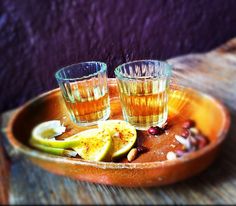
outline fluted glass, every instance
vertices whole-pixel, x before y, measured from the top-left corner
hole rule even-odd
[[[108,91],[107,80],[107,64],[100,62],[84,62],[82,63],[74,64],[63,68],[56,72],[55,76],[60,87],[62,94],[65,103],[70,116],[71,120],[79,125],[84,126],[92,125],[96,124],[100,120],[105,120],[109,118],[110,112],[110,107]]]
[[[122,106],[122,110],[124,119],[129,122],[137,128],[141,130],[145,130],[151,126],[162,126],[166,122],[168,114],[167,108],[168,94],[168,87],[172,69],[171,65],[164,62],[153,60],[140,60],[123,64],[119,66],[115,69],[115,73],[119,90],[119,94]]]

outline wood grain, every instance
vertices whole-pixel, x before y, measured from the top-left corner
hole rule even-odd
[[[173,74],[173,78],[177,83],[189,86],[212,95],[216,97],[226,104],[231,110],[236,110],[236,106],[235,102],[236,98],[236,91],[235,93],[236,85],[236,38],[235,38],[215,50],[209,52],[204,54],[192,54],[175,58],[168,61],[169,63],[173,64],[174,68]]]
[[[173,73],[176,81],[184,85],[190,86],[199,90],[210,94],[220,99],[231,111],[232,124],[226,140],[222,148],[221,154],[215,162],[206,171],[195,177],[183,182],[169,186],[148,188],[137,188],[133,189],[116,187],[100,185],[72,180],[68,178],[51,174],[33,165],[25,159],[18,160],[12,162],[10,175],[9,202],[12,204],[72,204],[236,204],[236,157],[235,153],[236,137],[236,103],[236,38],[216,49],[206,54],[192,54],[185,56],[179,57],[169,60],[174,65],[175,69]],[[3,114],[2,119],[7,122],[10,114]],[[3,121],[1,127],[4,128],[5,124]]]
[[[5,138],[3,138],[5,129],[5,125],[7,124],[9,117],[12,113],[12,111],[8,111],[10,112],[6,112],[4,116],[0,116],[0,129],[1,127],[0,134],[0,204],[9,204],[9,197],[10,177],[10,171],[11,159],[8,155],[12,153],[10,151],[14,152],[15,150],[12,149]],[[8,147],[9,151],[7,151],[7,149]],[[6,118],[3,117],[6,116]]]
[[[9,182],[10,170],[9,172],[10,167],[10,163],[5,150],[3,146],[3,140],[4,139],[0,138],[0,184],[0,203],[3,204],[8,204],[9,195],[8,190],[9,192]]]

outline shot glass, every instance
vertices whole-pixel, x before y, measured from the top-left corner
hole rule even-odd
[[[100,62],[81,62],[83,63],[74,64],[63,68],[59,70],[55,73],[55,77],[60,87],[63,98],[72,121],[77,124],[83,126],[95,125],[99,121],[108,119],[110,114],[110,106],[108,90],[107,81],[107,64]]]
[[[119,66],[115,69],[115,73],[118,86],[119,94],[122,106],[122,110],[124,119],[133,125],[140,130],[145,130],[152,126],[162,126],[166,122],[168,114],[168,110],[167,106],[168,100],[168,92],[169,82],[172,70],[172,66],[165,62],[154,60],[140,60],[126,63]]]

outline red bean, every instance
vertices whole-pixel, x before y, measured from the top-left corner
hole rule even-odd
[[[159,135],[163,133],[165,131],[163,129],[157,126],[155,127],[151,127],[147,130],[149,134],[154,135]]]
[[[148,148],[147,148],[143,146],[139,146],[137,147],[138,153],[144,153],[148,151]]]
[[[190,133],[189,130],[185,129],[183,129],[181,133],[181,136],[185,138],[187,138],[188,137]]]
[[[182,125],[183,128],[188,129],[195,126],[195,122],[192,120],[186,120]]]

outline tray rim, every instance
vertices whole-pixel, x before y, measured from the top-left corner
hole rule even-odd
[[[46,161],[50,161],[54,162],[71,164],[79,166],[90,166],[103,169],[154,169],[160,167],[166,167],[175,165],[194,160],[213,150],[221,144],[225,139],[230,126],[231,120],[230,115],[228,110],[220,100],[212,96],[195,89],[188,87],[184,87],[180,85],[181,87],[190,89],[202,96],[206,97],[211,101],[218,106],[223,115],[224,119],[224,123],[222,128],[219,132],[218,138],[216,142],[210,144],[204,148],[200,150],[194,152],[177,159],[173,160],[158,161],[141,163],[123,163],[96,161],[82,160],[84,159],[66,157],[49,154],[29,147],[24,144],[16,139],[13,134],[13,126],[16,119],[18,115],[22,112],[30,105],[34,103],[38,100],[44,97],[60,92],[58,88],[45,92],[33,98],[25,103],[16,110],[8,122],[6,129],[7,138],[14,149],[27,156],[39,159]],[[108,85],[116,84],[115,78],[108,78]]]

